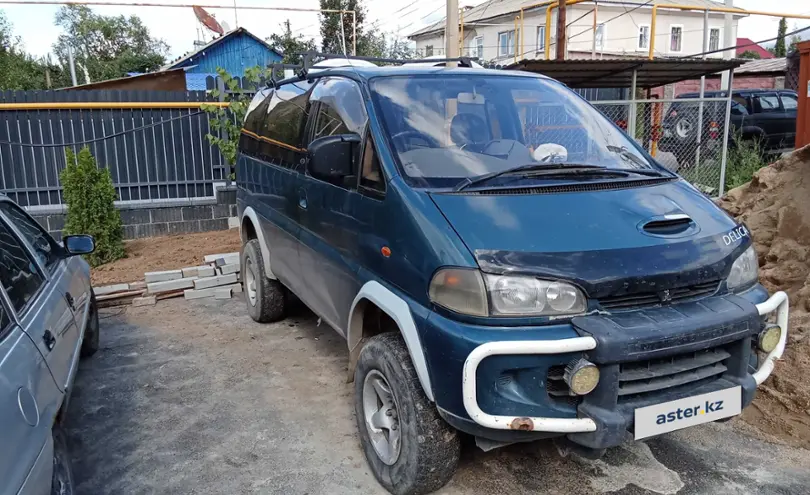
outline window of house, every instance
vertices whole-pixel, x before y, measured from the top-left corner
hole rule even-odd
[[[546,30],[545,26],[539,26],[537,32],[537,51],[541,51],[545,50],[545,42]]]
[[[515,55],[515,30],[508,31],[499,33],[498,38],[498,55],[501,56]]]
[[[385,192],[385,179],[377,155],[373,139],[370,132],[367,137],[363,155],[360,182],[360,186],[381,192]]]
[[[606,37],[606,23],[601,23],[597,25],[595,35],[595,44],[597,49],[603,50]]]
[[[473,57],[477,57],[479,60],[483,60],[484,55],[484,51],[483,36],[478,36],[473,39],[471,46],[471,51],[470,55]]]
[[[428,57],[433,55],[433,45],[426,45],[425,48],[425,57]]]
[[[38,224],[21,209],[12,203],[4,202],[0,202],[0,212],[6,215],[9,221],[18,229],[22,236],[31,246],[35,254],[48,271],[52,273],[57,266],[61,258],[62,249],[58,246],[52,237]]]
[[[682,51],[682,44],[683,26],[678,25],[670,26],[670,52],[677,53]]]
[[[0,280],[15,311],[21,312],[35,296],[44,282],[44,276],[39,270],[34,260],[9,228],[4,223],[0,222]]]
[[[787,110],[795,110],[798,106],[797,97],[793,95],[787,94],[782,94],[781,97],[784,109]]]
[[[650,25],[639,25],[638,37],[637,44],[637,49],[641,50],[645,50],[649,49],[650,35]]]
[[[711,28],[709,32],[709,40],[708,49],[709,51],[718,50],[720,47],[720,28]]]

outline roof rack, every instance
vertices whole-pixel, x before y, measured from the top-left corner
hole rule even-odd
[[[377,57],[372,57],[338,54],[331,54],[314,51],[299,53],[303,60],[302,64],[292,64],[274,63],[269,65],[270,71],[270,75],[269,84],[275,88],[282,82],[293,79],[298,80],[305,79],[310,71],[314,66],[314,61],[318,59],[326,60],[331,59],[344,59],[402,65],[412,63],[436,63],[457,62],[459,66],[469,68],[473,67],[472,62],[479,59],[475,57],[437,58],[415,59],[401,59]],[[283,70],[286,69],[291,69],[297,72],[295,78],[280,79],[276,80],[275,75],[278,70]]]

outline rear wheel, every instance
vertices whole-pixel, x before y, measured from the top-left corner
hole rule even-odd
[[[88,312],[88,317],[84,333],[80,354],[81,358],[86,358],[95,354],[99,348],[99,337],[100,331],[98,311],[95,294],[91,292],[91,300]]]
[[[266,275],[264,268],[264,263],[258,239],[251,239],[243,247],[241,258],[241,271],[243,278],[244,290],[248,314],[256,321],[262,323],[277,321],[284,317],[286,297],[284,286],[278,281],[269,279]]]
[[[459,434],[439,416],[434,404],[427,399],[412,363],[406,346],[399,333],[386,333],[370,338],[361,351],[354,376],[356,420],[364,453],[377,481],[391,493],[402,495],[423,494],[437,490],[449,481],[457,468],[460,452]]]

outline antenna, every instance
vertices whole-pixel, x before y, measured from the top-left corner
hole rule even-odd
[[[199,6],[193,6],[193,10],[197,18],[201,24],[211,31],[220,35],[224,34],[224,30],[222,26],[217,22],[215,18],[204,9]]]

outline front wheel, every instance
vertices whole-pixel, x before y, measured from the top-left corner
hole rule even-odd
[[[362,448],[373,473],[380,484],[393,494],[408,495],[429,493],[442,487],[451,479],[458,465],[460,453],[460,441],[458,433],[439,416],[435,406],[425,396],[405,344],[398,333],[384,333],[371,338],[362,348],[355,371],[355,412]]]
[[[271,322],[280,320],[284,317],[286,296],[284,288],[278,280],[271,280],[266,275],[260,245],[258,239],[253,239],[244,244],[241,259],[241,271],[243,279],[245,298],[248,312],[252,319],[261,323]]]
[[[91,299],[88,311],[88,316],[85,328],[80,354],[81,358],[86,358],[95,354],[99,348],[99,343],[100,331],[98,311],[95,294],[91,292]]]

